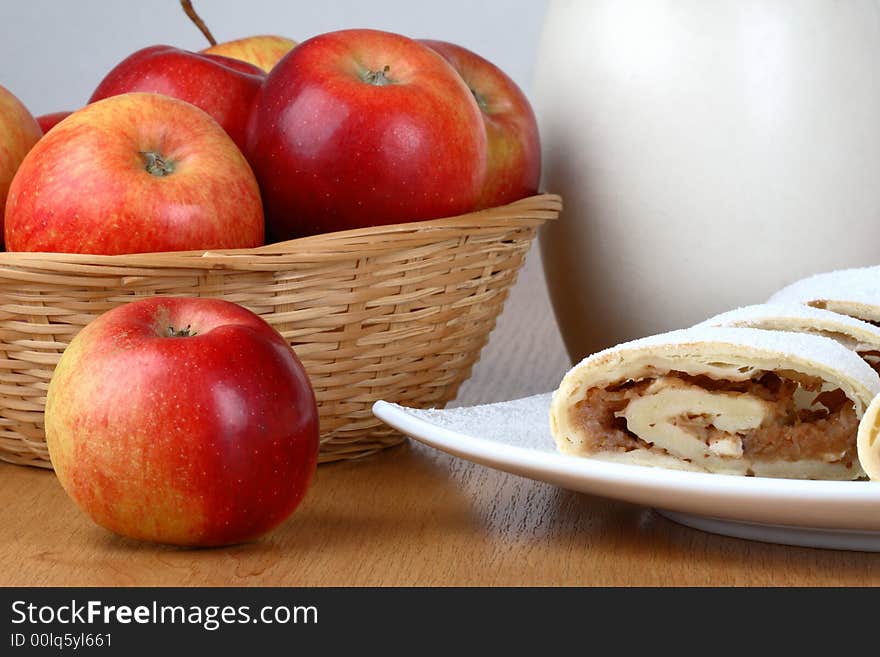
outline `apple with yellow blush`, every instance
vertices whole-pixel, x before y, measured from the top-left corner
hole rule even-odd
[[[0,85],[0,227],[2,227],[3,212],[6,204],[7,195],[14,176],[26,155],[42,136],[42,131],[38,123],[20,100],[7,89]]]

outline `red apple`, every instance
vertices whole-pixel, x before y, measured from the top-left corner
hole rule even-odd
[[[265,73],[257,67],[242,61],[216,55],[194,53],[169,46],[159,45],[142,49],[129,56],[108,73],[92,95],[89,102],[128,92],[150,92],[168,95],[191,103],[207,112],[221,125],[240,148],[244,145],[245,130],[252,102],[265,77]]]
[[[527,97],[510,77],[494,64],[465,48],[451,43],[432,40],[420,41],[443,56],[461,76],[472,92],[483,114],[488,144],[487,173],[479,204],[481,208],[502,205],[536,193],[540,184],[541,166],[540,144],[536,118]]]
[[[247,153],[261,186],[269,231],[277,240],[301,235],[454,215],[472,210],[483,186],[486,164],[486,139],[479,108],[464,82],[442,58],[428,48],[407,37],[374,30],[347,30],[319,35],[297,46],[273,68],[256,100],[248,128]]]
[[[201,53],[219,55],[247,62],[266,72],[270,71],[279,60],[298,44],[294,41],[284,37],[273,35],[257,35],[240,39],[219,43],[202,50]]]
[[[254,247],[263,243],[263,219],[258,185],[243,155],[219,125],[207,113],[183,101],[156,94],[132,93],[105,99],[78,110],[41,139],[24,160],[10,188],[6,210],[5,235],[8,250],[105,254]]]
[[[5,207],[9,188],[15,174],[26,155],[42,136],[42,131],[34,118],[22,103],[8,90],[0,85],[0,226],[2,226],[3,211]]]
[[[55,370],[48,389],[45,413],[46,438],[53,467],[65,491],[95,522],[114,532],[137,539],[171,544],[208,546],[238,543],[254,539],[281,523],[300,503],[315,472],[319,446],[318,415],[314,394],[302,365],[284,339],[262,319],[240,306],[219,299],[155,297],[119,306],[90,323],[70,342]]]
[[[38,116],[36,119],[43,133],[44,134],[48,133],[52,128],[72,113],[69,111],[58,111],[60,112],[51,113]]]

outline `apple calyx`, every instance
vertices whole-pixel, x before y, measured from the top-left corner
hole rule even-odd
[[[176,329],[172,326],[168,325],[166,333],[167,337],[177,338],[192,337],[198,334],[198,331],[192,330],[191,325],[188,325],[184,328],[180,329]]]
[[[140,154],[144,161],[146,171],[153,176],[160,177],[168,176],[174,172],[175,168],[173,161],[165,158],[162,154],[154,151],[141,151]]]
[[[369,70],[361,76],[363,81],[374,86],[385,86],[395,84],[396,81],[389,77],[390,67],[389,65],[385,65],[383,69],[378,71]]]

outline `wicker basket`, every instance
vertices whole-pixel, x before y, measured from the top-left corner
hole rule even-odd
[[[561,198],[543,194],[504,206],[456,217],[313,236],[253,249],[104,256],[70,254],[0,253],[0,460],[51,468],[44,439],[43,412],[47,388],[56,363],[67,344],[86,323],[119,304],[152,295],[218,297],[244,305],[263,317],[292,344],[308,372],[319,403],[321,430],[321,462],[364,456],[403,439],[371,415],[371,404],[380,398],[417,406],[441,406],[453,399],[479,357],[539,225],[559,215]]]

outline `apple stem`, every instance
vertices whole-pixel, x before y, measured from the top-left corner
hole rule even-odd
[[[210,30],[202,19],[195,11],[190,0],[180,0],[180,3],[185,13],[198,28],[206,38],[211,46],[217,45],[217,42]]]
[[[168,326],[167,331],[167,337],[191,337],[197,335],[197,331],[191,330],[191,325],[188,325],[184,328],[179,330],[174,328],[173,326]]]
[[[488,103],[485,97],[475,89],[469,88],[476,101],[478,105],[482,111],[488,113]]]
[[[384,86],[394,84],[394,80],[387,75],[390,71],[390,66],[386,65],[381,71],[374,71],[370,70],[362,76],[364,82],[377,86]]]
[[[140,154],[143,158],[145,163],[145,170],[150,174],[157,177],[162,177],[167,176],[174,172],[174,164],[172,160],[167,160],[159,153],[152,151],[141,151]]]

